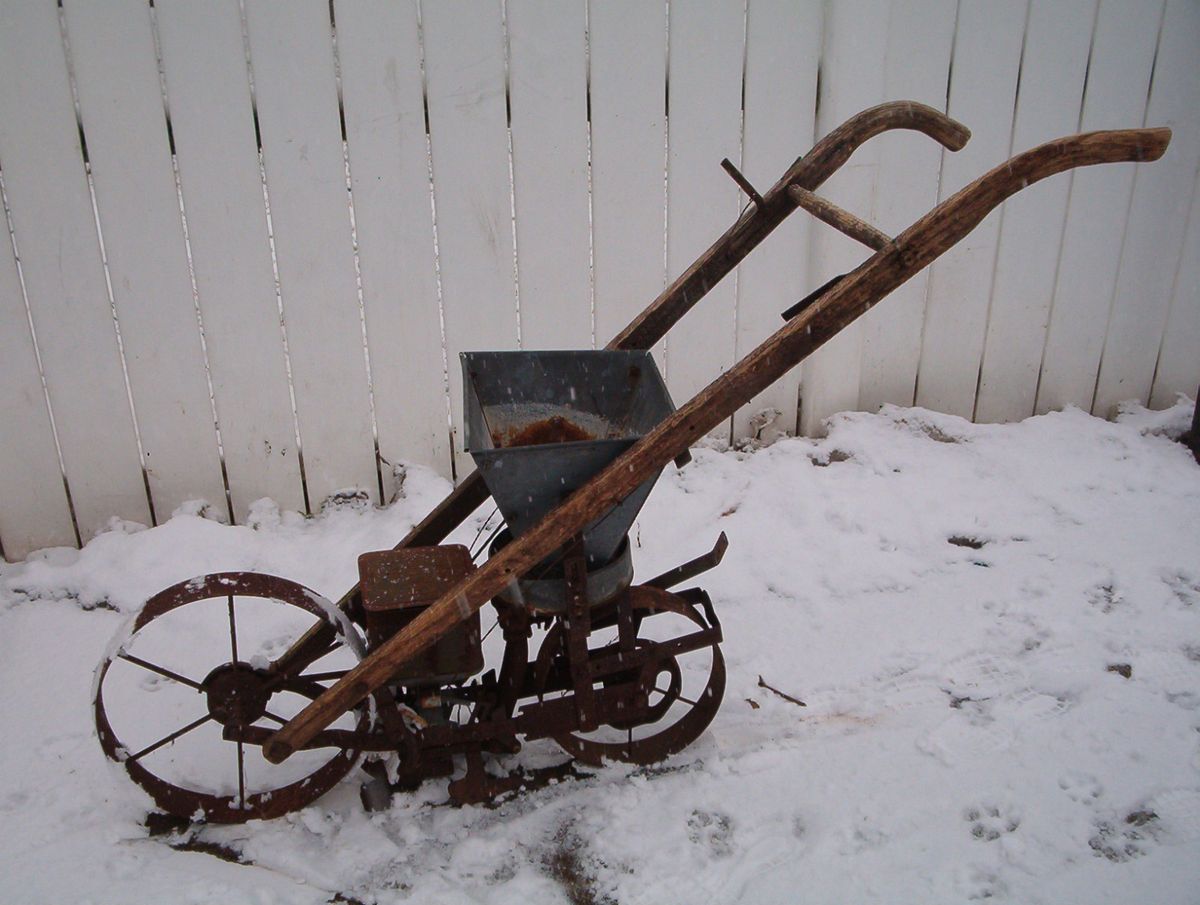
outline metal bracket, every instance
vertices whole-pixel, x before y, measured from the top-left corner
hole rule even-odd
[[[587,573],[581,532],[572,542],[564,562],[564,571],[567,587],[567,605],[565,618],[566,638],[566,650],[580,727],[584,731],[591,731],[597,727],[595,699],[587,643],[590,632],[590,606],[587,595]]]
[[[753,186],[749,181],[728,158],[724,158],[721,163],[722,168],[729,174],[742,190],[753,202],[758,208],[762,208],[765,204],[764,198]]]
[[[644,583],[646,585],[666,590],[716,567],[721,561],[728,546],[728,540],[725,533],[721,532],[711,551],[667,571]]]

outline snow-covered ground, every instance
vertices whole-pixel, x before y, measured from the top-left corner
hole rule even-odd
[[[184,512],[152,531],[120,523],[81,550],[49,550],[0,571],[0,900],[6,903],[618,902],[623,903],[960,903],[977,899],[1031,903],[1194,903],[1200,900],[1200,466],[1173,440],[1190,418],[1190,404],[1162,413],[1132,411],[1113,424],[1071,410],[1004,426],[984,426],[911,408],[837,417],[824,440],[789,439],[750,453],[700,449],[684,471],[668,468],[633,531],[637,569],[643,578],[706,550],[722,529],[732,541],[725,562],[703,578],[723,620],[729,679],[723,707],[701,740],[657,769],[612,766],[510,798],[493,808],[448,806],[443,782],[430,782],[376,815],[360,810],[355,774],[312,807],[276,821],[152,836],[144,825],[148,801],[99,751],[88,706],[93,669],[123,619],[163,586],[206,572],[248,568],[283,575],[335,598],[354,582],[357,553],[391,546],[448,488],[431,474],[410,468],[403,498],[386,510],[337,510],[309,520],[260,503],[251,527],[230,527]],[[537,743],[517,757],[518,764],[549,763],[552,749]],[[217,846],[242,858],[235,864],[198,849]],[[803,708],[759,684],[805,701]]]

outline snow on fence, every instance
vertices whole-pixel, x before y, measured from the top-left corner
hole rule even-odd
[[[1200,145],[1200,8],[1194,0],[381,0],[11,0],[0,5],[0,185],[11,244],[0,249],[0,545],[11,561],[38,547],[86,540],[114,516],[147,524],[200,497],[239,522],[259,496],[305,511],[346,486],[386,499],[401,460],[461,473],[460,350],[601,346],[735,219],[745,200],[717,164],[727,156],[764,189],[817,138],[856,111],[887,99],[912,98],[945,110],[975,131],[965,150],[951,155],[919,135],[888,134],[863,147],[823,193],[892,234],[1006,156],[1058,135],[1099,128],[1170,124],[1176,137],[1162,162],[1065,175],[1011,201],[958,247],[735,417],[731,431],[745,437],[757,412],[778,409],[774,429],[814,431],[832,411],[913,403],[981,420],[1011,420],[1071,403],[1104,416],[1125,398],[1162,406],[1200,382],[1200,226],[1193,202]],[[782,309],[865,256],[862,249],[798,213],[674,330],[658,352],[676,400],[686,399],[777,327]]]

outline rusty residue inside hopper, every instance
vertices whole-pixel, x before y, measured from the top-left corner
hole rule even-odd
[[[557,415],[529,424],[518,430],[511,431],[507,435],[500,431],[491,432],[491,438],[495,447],[517,447],[542,445],[555,443],[589,441],[599,438],[566,418]]]

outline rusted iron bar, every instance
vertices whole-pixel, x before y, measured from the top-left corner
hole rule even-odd
[[[686,448],[968,234],[995,207],[1024,187],[1065,170],[1103,163],[1156,160],[1163,154],[1172,134],[1167,128],[1088,133],[1049,142],[999,165],[924,216],[839,282],[830,292],[783,327],[642,438],[533,527],[451,589],[274,734],[263,750],[267,759],[277,764],[390,678],[397,665],[411,659],[614,506]]]
[[[752,201],[756,207],[762,207],[765,203],[763,197],[733,163],[728,158],[724,158],[721,162],[721,166],[730,176],[741,189]]]
[[[834,288],[837,284],[845,278],[848,274],[839,274],[832,278],[802,299],[781,313],[781,317],[786,321],[790,320],[798,315],[808,308]]]
[[[728,539],[725,532],[721,532],[713,548],[709,552],[671,569],[643,583],[645,585],[665,590],[687,581],[716,567],[721,561],[728,546]]]
[[[818,219],[875,251],[881,251],[893,240],[870,224],[829,201],[798,185],[789,186],[789,194],[793,201]]]
[[[922,132],[952,151],[962,148],[971,135],[969,129],[933,108],[913,101],[897,101],[879,105],[856,114],[816,144],[809,153],[797,159],[760,203],[745,213],[682,274],[673,281],[647,308],[605,347],[611,350],[651,349],[705,295],[797,208],[786,189],[793,184],[811,190],[823,184],[863,143],[884,132],[898,129]],[[449,495],[396,545],[396,549],[440,543],[490,497],[480,474],[476,469],[460,482]],[[285,675],[294,674],[317,658],[313,653],[332,638],[332,629],[320,621],[272,664],[272,671]],[[353,608],[361,593],[357,583],[336,602],[345,611]],[[676,458],[680,467],[689,460],[686,448]]]

